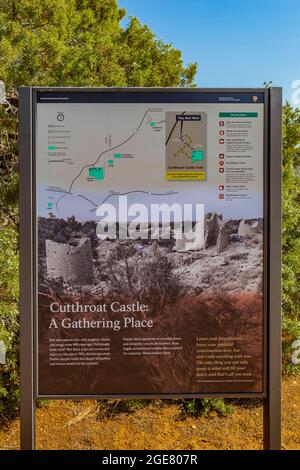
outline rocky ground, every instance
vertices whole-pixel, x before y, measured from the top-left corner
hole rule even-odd
[[[174,252],[171,256],[175,261],[175,265],[180,266],[177,271],[182,274],[181,278],[185,285],[198,293],[204,292],[208,293],[222,289],[227,292],[235,293],[246,292],[260,292],[262,284],[262,235],[260,234],[247,239],[242,242],[232,242],[220,254],[215,247],[210,247],[204,250],[186,253],[178,253]]]
[[[213,412],[209,416],[187,417],[182,414],[182,408],[177,403],[151,401],[148,405],[129,412],[124,411],[118,402],[112,403],[109,414],[102,412],[98,402],[88,401],[55,401],[37,410],[37,449],[98,449],[111,450],[115,449],[160,450],[166,449],[171,450],[221,449],[225,450],[242,449],[262,449],[262,407],[260,401],[246,401],[244,406],[235,406],[233,414],[222,418]],[[300,449],[300,377],[285,379],[283,383],[283,412],[282,419],[283,449]],[[19,449],[19,420],[17,419],[4,428],[0,429],[0,449]]]
[[[246,236],[236,237],[229,241],[220,252],[216,244],[209,246],[204,249],[200,250],[176,251],[172,242],[153,241],[148,244],[142,244],[136,241],[133,258],[143,255],[147,260],[154,255],[154,244],[165,255],[171,260],[174,267],[175,265],[174,274],[177,275],[181,285],[197,294],[202,293],[212,293],[221,289],[229,293],[253,292],[261,294],[262,288],[263,256],[263,238],[262,233],[254,233]],[[104,273],[106,268],[100,260],[105,260],[106,254],[115,246],[114,242],[106,241],[102,241],[97,248],[99,272]],[[103,283],[104,288],[108,284],[99,282],[100,287]]]

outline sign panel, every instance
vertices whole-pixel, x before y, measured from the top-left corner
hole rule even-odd
[[[36,360],[38,396],[123,395],[206,395],[247,394],[260,395],[264,393],[265,249],[265,134],[267,114],[264,91],[138,90],[43,89],[35,91],[33,97],[34,121],[34,139],[33,143],[36,246]]]

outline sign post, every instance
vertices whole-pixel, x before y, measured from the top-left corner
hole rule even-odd
[[[35,449],[35,399],[148,398],[261,397],[264,403],[264,449],[280,449],[281,349],[280,304],[281,274],[281,89],[225,89],[35,88],[20,88],[20,233],[21,393],[21,449]]]
[[[21,385],[21,408],[20,431],[20,441],[21,449],[27,450],[35,448],[35,413],[34,390],[34,282],[33,255],[33,231],[32,222],[33,218],[32,183],[32,97],[30,88],[25,88],[20,91],[19,151],[20,185],[19,189],[20,215],[20,320],[21,327],[20,332],[20,363]]]
[[[282,158],[281,153],[282,143],[281,139],[282,131],[282,96],[281,89],[270,89],[270,101],[269,105],[270,113],[270,122],[269,137],[270,145],[269,168],[270,182],[269,189],[270,193],[269,200],[269,284],[268,290],[269,296],[268,323],[268,349],[267,354],[268,388],[267,396],[264,400],[264,449],[280,450],[281,446],[281,172]]]

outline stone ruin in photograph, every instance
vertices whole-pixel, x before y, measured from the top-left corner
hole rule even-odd
[[[171,230],[171,236],[169,240],[164,239],[160,239],[156,241],[150,239],[151,225],[147,223],[143,229],[143,234],[150,237],[141,245],[145,250],[144,255],[149,256],[147,246],[152,245],[154,249],[157,245],[174,253],[180,255],[196,252],[206,254],[214,252],[217,255],[225,253],[229,249],[233,242],[242,242],[252,239],[263,232],[263,219],[235,220],[223,220],[223,217],[213,212],[205,214],[204,224],[199,222],[194,224],[190,234],[183,234],[181,239],[174,239],[174,226]],[[93,254],[90,237],[76,238],[73,237],[72,244],[68,243],[60,243],[47,239],[45,240],[46,256],[46,265],[47,277],[50,279],[61,279],[65,282],[71,285],[91,285],[94,281],[94,269]],[[108,237],[104,237],[97,242],[100,248],[102,242],[112,244],[117,241]],[[157,229],[163,232],[163,226]],[[199,232],[196,236],[197,229]]]
[[[193,242],[189,236],[186,237],[183,235],[182,239],[176,240],[173,250],[179,252],[192,251],[202,249],[206,249],[212,247],[216,247],[217,253],[220,253],[224,251],[231,241],[241,241],[245,238],[250,237],[263,231],[263,226],[262,219],[238,220],[229,220],[223,221],[222,217],[213,212],[205,215],[204,232],[204,238],[203,242]],[[197,229],[197,223],[193,229],[194,234]],[[199,236],[198,240],[202,238]]]
[[[51,279],[57,279],[61,278],[70,284],[91,284],[93,280],[93,260],[91,242],[89,238],[82,238],[79,242],[77,246],[63,243],[58,243],[48,239],[46,241],[46,258],[47,276]]]

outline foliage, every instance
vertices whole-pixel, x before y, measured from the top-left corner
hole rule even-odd
[[[181,419],[190,416],[196,417],[201,415],[206,416],[212,415],[214,413],[222,417],[227,416],[233,413],[233,406],[228,400],[218,399],[213,399],[209,399],[173,400],[167,400],[167,404],[179,405],[181,412]],[[122,400],[119,399],[115,400],[105,400],[107,401],[99,400],[98,403],[98,419],[101,419],[109,417],[114,417],[120,414],[126,414],[133,413],[150,405],[154,401],[146,400]],[[156,401],[156,406],[162,406],[161,401]]]
[[[171,299],[176,300],[180,291],[179,275],[174,273],[174,263],[163,253],[159,250],[156,240],[151,246],[151,251],[148,250],[145,256],[136,251],[134,242],[117,242],[114,247],[109,250],[106,256],[105,270],[108,274],[109,285],[111,286],[111,291],[119,297],[123,298],[129,295],[143,303],[151,304],[153,314],[158,311],[161,312],[167,301]]]
[[[182,63],[181,52],[157,39],[149,28],[141,24],[137,18],[131,18],[125,30],[120,24],[126,13],[124,9],[119,9],[116,0],[43,0],[0,0],[0,77],[5,82],[8,89],[15,88],[22,85],[69,86],[188,86],[192,84],[197,65],[191,64],[185,68]]]
[[[101,419],[110,417],[114,417],[121,414],[126,414],[133,413],[148,406],[150,402],[149,400],[133,399],[125,400],[118,399],[114,400],[98,400],[98,411],[97,415],[98,419]]]
[[[225,416],[231,414],[233,411],[233,407],[224,400],[222,399],[212,399],[207,398],[203,399],[183,400],[183,408],[185,413],[189,415],[196,416],[200,414],[207,416],[212,412],[216,412],[219,416]]]
[[[0,105],[0,183],[0,224],[9,225],[16,229],[18,225],[18,159],[17,155],[18,151],[17,144],[18,135],[17,130],[17,118],[14,105],[17,100],[15,91],[6,96],[9,100],[7,104]]]
[[[18,260],[17,251],[18,245],[17,236],[14,230],[10,227],[3,227],[0,231],[0,340],[4,343],[6,351],[6,364],[0,364],[0,419],[7,415],[8,412],[13,413],[18,408],[19,394],[19,364],[18,353],[19,333],[18,310]]]
[[[282,252],[283,264],[282,268],[283,290],[282,307],[283,323],[283,359],[284,370],[288,372],[294,372],[300,368],[291,365],[291,344],[295,339],[300,337],[300,291],[299,287],[300,275],[300,181],[299,173],[300,163],[300,109],[294,109],[291,105],[287,104],[283,107],[283,196],[282,200],[283,214],[282,247]]]
[[[283,109],[283,196],[282,200],[283,208],[283,229],[282,233],[283,263],[283,310],[286,316],[297,318],[299,312],[300,290],[299,292],[300,269],[300,180],[298,173],[300,168],[300,110],[292,108],[290,105],[285,105]]]

